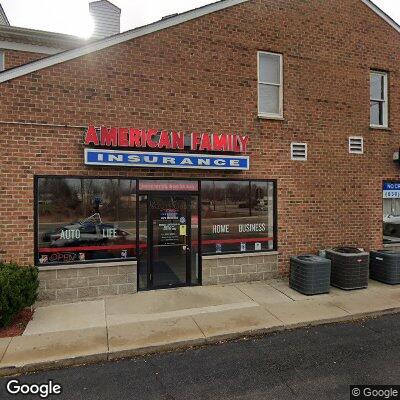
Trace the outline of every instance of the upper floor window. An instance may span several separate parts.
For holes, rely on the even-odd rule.
[[[370,76],[370,125],[373,127],[388,127],[388,76],[386,72],[371,71]]]
[[[258,54],[258,114],[260,117],[273,118],[283,118],[283,67],[282,69],[283,60],[281,54],[272,53],[260,51]]]
[[[5,56],[4,51],[0,50],[0,72],[5,70]]]

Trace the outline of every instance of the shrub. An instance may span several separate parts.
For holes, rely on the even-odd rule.
[[[35,267],[21,267],[15,264],[5,264],[0,262],[0,327],[4,327],[10,324],[15,316],[22,310],[27,307],[32,306],[36,300],[39,283],[38,278],[38,269]]]

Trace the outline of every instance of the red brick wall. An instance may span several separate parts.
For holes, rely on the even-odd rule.
[[[9,50],[5,50],[5,69],[8,69],[16,67],[48,56],[47,54],[35,53],[23,51]]]
[[[399,149],[400,109],[400,35],[359,0],[304,1],[298,0],[253,0],[240,5],[22,77],[0,85],[0,120],[79,125],[112,125],[192,131],[238,132],[250,135],[251,171],[244,173],[225,173],[226,177],[274,178],[278,180],[278,242],[282,272],[287,271],[288,256],[340,244],[355,244],[369,249],[382,246],[382,180],[399,177],[399,166],[392,161],[393,152]],[[2,124],[0,139],[2,174],[0,185],[1,247],[5,258],[27,263],[33,263],[33,174],[149,176],[222,176],[216,172],[194,172],[94,167],[84,167],[83,162],[82,129]],[[257,118],[257,50],[281,52],[284,60],[284,121],[261,120]],[[370,130],[369,125],[369,68],[388,70],[390,75],[390,131]],[[292,141],[309,143],[308,162],[290,161],[290,145]],[[348,154],[348,136],[364,136],[365,155]]]

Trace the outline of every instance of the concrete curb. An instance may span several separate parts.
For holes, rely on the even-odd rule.
[[[101,354],[97,354],[72,358],[68,358],[52,361],[41,362],[29,364],[23,366],[15,367],[10,367],[0,368],[0,377],[14,376],[48,370],[52,370],[81,365],[88,364],[94,364],[100,362],[104,362],[108,360],[108,353],[103,353]]]
[[[133,357],[142,356],[150,354],[154,354],[158,353],[175,351],[176,350],[187,349],[196,347],[200,347],[206,344],[205,339],[194,339],[192,340],[187,340],[176,342],[157,345],[150,346],[141,348],[121,350],[113,352],[108,352],[108,360],[116,360]]]
[[[17,367],[8,366],[0,369],[0,377],[6,377],[31,373],[47,370],[51,370],[88,364],[119,360],[147,355],[203,347],[201,346],[213,345],[227,341],[232,341],[248,337],[255,337],[282,331],[335,323],[357,321],[367,318],[372,318],[387,315],[400,313],[400,307],[368,312],[364,312],[336,318],[331,318],[285,325],[280,325],[269,328],[264,328],[246,331],[236,332],[199,339],[187,340],[139,348],[122,350],[111,352],[78,357],[61,359],[56,361],[39,362]]]

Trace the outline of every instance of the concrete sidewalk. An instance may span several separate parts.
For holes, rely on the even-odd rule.
[[[29,323],[23,336],[0,340],[0,375],[7,375],[47,368],[99,361],[212,343],[227,339],[314,324],[355,319],[365,316],[400,311],[400,286],[390,286],[371,281],[368,289],[348,292],[333,288],[330,294],[308,297],[291,290],[285,281],[276,280],[269,282],[243,283],[221,286],[192,287],[155,291],[108,298],[104,300],[38,307],[33,320]]]

